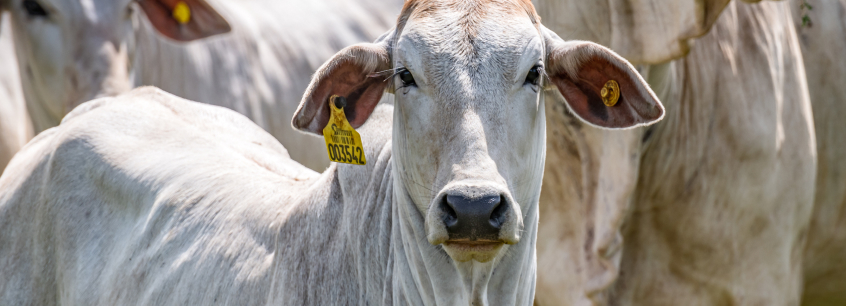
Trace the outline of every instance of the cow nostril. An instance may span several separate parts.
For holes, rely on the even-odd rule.
[[[442,219],[451,240],[488,241],[495,241],[499,239],[501,229],[507,218],[508,205],[504,204],[504,197],[500,195],[484,196],[472,198],[461,195],[448,195],[439,203],[442,214]]]
[[[494,209],[490,216],[489,223],[495,228],[500,229],[506,218],[506,214],[508,206],[503,196],[501,196],[498,205]]]
[[[443,213],[442,215],[442,219],[444,223],[447,227],[452,227],[456,225],[458,219],[457,215],[455,211],[448,202],[447,197],[443,197],[442,201],[440,203],[440,207]]]

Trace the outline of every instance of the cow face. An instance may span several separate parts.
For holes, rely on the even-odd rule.
[[[163,35],[177,41],[187,41],[229,31],[229,26],[214,10],[201,0],[4,0],[3,8],[11,12],[15,43],[25,95],[37,131],[57,125],[63,116],[78,104],[99,96],[115,95],[131,88],[132,52],[134,44],[133,19],[136,11],[143,11],[155,29]]]
[[[523,217],[537,202],[545,150],[545,122],[543,102],[539,94],[542,89],[545,51],[536,20],[525,8],[516,3],[486,2],[466,13],[460,2],[457,6],[421,3],[406,15],[408,19],[395,39],[392,57],[392,65],[396,75],[392,86],[396,96],[394,129],[405,132],[394,138],[393,151],[398,173],[402,173],[403,186],[416,207],[425,217],[428,241],[433,244],[442,244],[445,251],[455,260],[487,262],[499,254],[503,246],[519,243],[524,229]]]
[[[354,127],[363,124],[385,90],[395,93],[392,152],[395,186],[423,217],[427,240],[434,245],[440,245],[451,258],[459,262],[488,262],[506,253],[507,249],[519,243],[527,230],[534,238],[535,224],[524,224],[524,220],[536,221],[545,150],[545,124],[543,91],[548,88],[557,89],[567,98],[574,113],[590,124],[608,128],[626,128],[656,120],[663,114],[663,109],[631,66],[610,51],[590,42],[566,43],[540,25],[531,4],[526,1],[507,0],[487,1],[407,1],[395,29],[375,43],[357,45],[344,49],[317,72],[294,118],[293,126],[319,135],[329,119],[328,98],[332,95],[347,96],[347,116]],[[615,107],[604,104],[610,93],[602,87],[612,78],[618,85]],[[533,246],[533,240],[522,245]]]

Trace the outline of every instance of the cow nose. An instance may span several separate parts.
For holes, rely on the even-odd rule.
[[[447,195],[441,202],[443,214],[443,220],[450,240],[489,241],[495,241],[499,240],[499,235],[506,218],[508,207],[501,195],[470,198],[460,195]]]

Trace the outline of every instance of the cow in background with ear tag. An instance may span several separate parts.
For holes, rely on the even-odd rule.
[[[252,0],[1,0],[3,11],[10,13],[23,89],[36,134],[57,125],[68,112],[81,103],[96,97],[112,96],[141,85],[152,85],[183,98],[232,109],[248,117],[287,146],[291,157],[313,169],[322,170],[330,163],[324,154],[313,154],[325,150],[323,142],[294,131],[289,121],[308,82],[300,76],[310,74],[343,46],[374,39],[389,28],[401,6],[398,1],[366,0],[320,0],[298,1]]]
[[[11,13],[12,30],[24,94],[36,133],[57,125],[64,116],[78,104],[97,97],[114,95],[127,91],[133,87],[134,53],[136,28],[133,16],[139,7],[154,28],[163,36],[178,42],[186,42],[228,32],[232,29],[226,20],[203,0],[4,0],[3,9]],[[178,23],[172,11],[179,2],[191,9],[191,19],[185,23]]]

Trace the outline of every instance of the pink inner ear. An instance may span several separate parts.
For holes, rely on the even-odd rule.
[[[555,84],[571,108],[579,117],[592,124],[608,128],[624,128],[654,121],[661,117],[663,110],[657,106],[657,101],[647,92],[638,87],[635,82],[641,82],[637,77],[621,69],[605,59],[598,56],[594,56],[580,65],[577,76],[571,76],[563,71],[550,76],[551,81]],[[614,106],[605,106],[600,93],[602,88],[609,80],[615,80],[620,86],[620,98]]]
[[[177,41],[185,42],[225,33],[232,31],[228,22],[203,0],[138,0],[139,4],[145,13],[148,19],[157,31],[164,36]],[[191,17],[189,22],[185,24],[181,24],[174,19],[171,12],[179,1],[185,2],[191,10]]]

